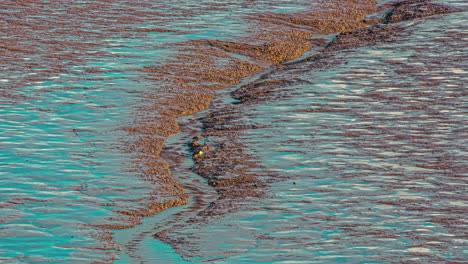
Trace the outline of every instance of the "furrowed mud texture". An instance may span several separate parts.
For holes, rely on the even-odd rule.
[[[439,14],[443,14],[462,11],[461,10],[442,4],[432,3],[428,0],[416,0],[412,1],[399,2],[393,5],[393,9],[383,18],[382,22],[387,24],[390,23],[394,23],[435,15]]]
[[[365,27],[369,22],[364,20],[366,15],[375,12],[374,1],[308,1],[304,0],[295,1],[295,10],[302,9],[302,1],[306,11],[287,14],[274,12],[273,7],[290,4],[288,0],[268,1],[195,1],[191,0],[163,1],[142,0],[138,1],[120,0],[93,1],[3,0],[0,4],[0,33],[2,40],[0,47],[2,74],[0,96],[6,107],[28,105],[21,112],[26,114],[31,106],[51,117],[50,122],[70,142],[83,144],[92,149],[96,146],[92,135],[103,133],[108,138],[116,137],[115,145],[97,142],[118,153],[122,145],[127,154],[117,153],[124,161],[131,155],[135,161],[127,168],[122,161],[106,162],[106,168],[95,164],[94,150],[90,150],[85,163],[79,156],[72,160],[66,155],[60,155],[70,163],[76,162],[92,168],[106,169],[112,167],[109,177],[96,176],[87,178],[80,174],[67,192],[71,202],[90,209],[89,215],[76,208],[61,215],[65,219],[76,210],[90,218],[77,225],[68,224],[81,233],[98,232],[92,237],[106,242],[102,248],[109,253],[104,262],[111,262],[118,254],[118,245],[112,242],[112,230],[129,228],[141,223],[141,217],[152,215],[167,208],[187,203],[188,196],[182,185],[170,175],[170,164],[159,157],[166,139],[180,130],[176,118],[208,108],[216,90],[237,83],[243,78],[266,68],[298,57],[308,49],[322,46],[325,42],[318,35]],[[30,200],[16,197],[8,198],[11,206],[20,212],[27,210],[21,204],[31,206],[52,204],[49,200]],[[102,130],[88,113],[96,112],[113,112],[105,118],[114,124]],[[32,117],[31,123],[36,122],[39,129],[32,133],[22,131],[20,125],[12,128],[20,134],[29,134],[36,141],[35,133],[42,130],[43,115]],[[210,20],[207,14],[229,14],[234,9],[239,14],[221,19]],[[215,41],[211,30],[224,31],[225,27],[232,30]],[[81,123],[84,117],[92,122],[92,128],[89,132]],[[100,208],[102,218],[94,216],[91,208]],[[115,98],[106,97],[106,92],[115,89]],[[60,118],[62,114],[74,122],[66,123]],[[37,244],[45,250],[48,246],[39,239]],[[23,140],[18,146],[26,145],[23,152],[27,152],[27,142]],[[125,179],[137,174],[139,178],[134,181]],[[54,169],[40,164],[45,171]],[[70,174],[68,167],[60,173]],[[235,23],[241,19],[239,13],[245,16],[243,21]],[[59,190],[53,189],[52,195],[56,195]],[[86,250],[76,245],[77,251]],[[40,155],[39,161],[48,157]],[[135,112],[135,123],[131,121]],[[56,204],[63,204],[59,198]],[[56,140],[45,139],[49,143]]]
[[[198,255],[188,245],[188,240],[183,238],[197,235],[187,231],[187,224],[194,226],[210,221],[206,216],[218,216],[237,211],[248,202],[265,196],[269,183],[284,180],[281,175],[276,175],[256,162],[256,157],[249,154],[249,148],[239,140],[245,130],[253,130],[263,128],[244,118],[243,108],[267,101],[283,99],[294,95],[294,85],[306,84],[310,82],[299,78],[277,79],[278,72],[286,72],[299,76],[303,73],[329,68],[343,63],[342,56],[336,56],[358,48],[367,47],[386,42],[397,42],[406,33],[404,25],[391,25],[398,22],[434,15],[461,11],[444,5],[431,3],[427,1],[408,1],[390,5],[391,10],[381,19],[379,24],[367,25],[361,21],[365,13],[359,13],[360,20],[353,19],[349,21],[347,15],[339,15],[336,9],[324,14],[299,14],[295,16],[287,16],[267,14],[255,17],[269,30],[286,27],[295,33],[272,41],[268,34],[256,35],[254,39],[244,44],[240,43],[217,41],[199,41],[185,44],[190,45],[196,43],[197,49],[189,49],[197,55],[180,56],[180,60],[187,62],[195,58],[205,60],[209,65],[188,66],[181,71],[187,76],[177,80],[179,87],[190,82],[190,87],[210,91],[214,87],[218,89],[239,82],[239,77],[248,75],[271,63],[282,63],[282,66],[260,75],[256,81],[244,85],[230,94],[236,101],[222,109],[211,109],[206,117],[202,118],[203,132],[192,139],[189,145],[195,165],[193,171],[203,177],[218,192],[218,199],[214,201],[195,217],[186,223],[174,226],[155,235],[157,239],[169,244],[181,255],[190,258]],[[199,51],[210,52],[221,58],[226,58],[231,64],[243,62],[229,57],[229,52],[249,57],[249,61],[245,63],[241,74],[236,67],[228,69],[224,77],[218,77],[216,71],[207,69],[216,65],[212,56],[200,55]],[[341,32],[318,53],[294,62],[284,62],[295,58],[312,45],[307,39],[316,34],[326,34],[334,32]],[[154,77],[163,78],[164,73],[170,75],[171,66],[148,68]],[[333,109],[326,106],[309,111],[322,112],[347,111],[346,109]],[[194,80],[199,79],[214,81],[213,86],[207,88],[205,84],[197,85]],[[200,69],[203,73],[191,73],[190,67]],[[349,16],[355,18],[358,10],[351,9]],[[263,45],[249,44],[254,42],[267,39]],[[328,19],[318,21],[317,16],[323,16]],[[348,21],[336,24],[336,20]],[[281,42],[286,39],[293,42]],[[273,34],[278,38],[278,33]],[[284,50],[288,47],[293,49]]]
[[[250,14],[245,18],[252,26],[246,36],[233,41],[219,40],[193,40],[180,43],[173,46],[177,55],[160,65],[148,66],[143,69],[148,79],[154,81],[154,88],[147,93],[148,103],[139,109],[140,116],[137,117],[136,125],[127,129],[130,134],[135,136],[136,140],[129,145],[128,152],[135,152],[135,169],[141,172],[143,178],[161,187],[151,197],[166,197],[164,202],[152,202],[150,206],[120,213],[140,217],[152,215],[168,207],[185,204],[188,198],[183,188],[170,174],[170,166],[159,156],[167,137],[180,132],[176,118],[195,113],[208,108],[216,90],[238,83],[244,78],[273,65],[300,57],[304,52],[314,47],[321,47],[325,40],[313,36],[367,27],[369,22],[365,20],[366,16],[377,11],[374,7],[377,1],[338,1],[328,0],[320,4],[321,11],[314,11],[312,5],[310,11],[290,14],[268,13]],[[218,186],[221,196],[234,191],[225,186],[240,184],[254,186],[264,184],[245,174],[242,179],[221,179],[219,175],[215,177],[204,171],[204,176],[210,180],[210,184]],[[228,152],[234,149],[224,144],[221,148]],[[158,105],[151,105],[151,99],[158,99]],[[257,195],[254,188],[250,188],[252,195]],[[200,156],[200,161],[211,154]],[[242,156],[240,148],[237,153]],[[233,167],[235,162],[231,161]]]
[[[278,100],[292,93],[278,88],[311,83],[306,80],[298,79],[274,79],[270,77],[278,71],[292,70],[296,69],[304,71],[304,63],[308,62],[306,72],[330,67],[343,62],[333,60],[337,53],[385,42],[397,41],[401,31],[401,26],[384,25],[380,24],[348,31],[338,34],[320,53],[292,63],[283,63],[283,67],[260,76],[257,81],[244,85],[232,93],[232,97],[237,100],[229,107],[222,109],[213,109],[209,115],[201,119],[204,132],[189,143],[195,165],[193,171],[208,180],[208,184],[214,187],[220,194],[221,199],[230,198],[234,200],[239,197],[258,197],[262,192],[259,188],[268,186],[260,179],[266,175],[255,176],[256,172],[245,173],[248,169],[259,168],[253,157],[245,154],[246,147],[235,140],[242,134],[242,130],[262,128],[252,124],[246,124],[246,120],[242,118],[242,109],[245,104],[256,104],[269,100]],[[385,23],[393,23],[386,20],[398,14],[401,9],[408,14],[414,13],[418,14],[415,18],[456,11],[457,10],[440,4],[434,5],[425,1],[416,5],[411,2],[394,4],[395,8],[385,18]]]

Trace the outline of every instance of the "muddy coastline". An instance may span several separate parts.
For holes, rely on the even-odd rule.
[[[259,146],[245,139],[254,131],[261,133],[270,126],[249,119],[246,110],[297,96],[296,86],[313,85],[313,81],[300,76],[346,64],[346,53],[379,44],[399,42],[411,32],[409,22],[416,25],[426,17],[460,11],[446,5],[423,0],[395,1],[350,0],[296,1],[296,12],[280,13],[272,11],[270,1],[217,1],[210,3],[181,0],[178,4],[145,1],[110,0],[102,2],[64,2],[57,6],[55,2],[6,0],[0,4],[5,20],[0,22],[5,40],[0,46],[5,76],[1,78],[0,96],[7,114],[6,135],[8,150],[3,154],[12,156],[12,167],[21,167],[11,174],[20,176],[16,182],[36,184],[18,196],[12,187],[0,206],[9,215],[0,221],[8,225],[7,236],[16,230],[30,238],[31,251],[16,247],[14,243],[6,243],[8,254],[4,260],[17,260],[51,262],[69,256],[81,263],[86,259],[93,263],[114,263],[127,255],[142,263],[148,260],[141,250],[149,240],[166,245],[187,261],[211,261],[242,253],[239,249],[223,251],[216,257],[201,247],[212,238],[201,231],[216,226],[215,222],[249,210],[261,209],[262,202],[275,196],[271,189],[274,184],[283,182],[301,188],[287,173],[281,173],[260,162],[262,155],[255,155]],[[445,171],[442,175],[451,179],[464,170],[459,164],[456,151],[421,163],[415,167]],[[436,209],[443,214],[427,220],[462,235],[460,210],[453,205]],[[397,96],[374,92],[364,97],[404,105],[404,110],[425,111],[442,116],[427,103],[414,104]],[[304,108],[295,108],[290,114],[343,113],[351,110],[337,104],[317,104]],[[204,21],[209,16],[219,11],[228,12],[238,7],[243,21],[236,24],[235,19]],[[399,74],[415,75],[425,69],[393,61],[388,63]],[[216,30],[216,22],[235,29],[226,34],[204,33],[198,26]],[[393,137],[414,143],[427,138],[423,134],[397,134]],[[407,211],[425,212],[427,205],[408,199]],[[118,230],[133,232],[132,239],[122,243],[115,238]],[[326,132],[352,138],[365,134],[351,130],[344,132]],[[242,237],[232,243],[245,245],[255,240]],[[402,201],[381,201],[386,206],[401,206]],[[142,221],[155,215],[156,219],[151,228]],[[425,88],[444,80],[432,79],[422,84]],[[455,32],[446,33],[461,42],[464,38]],[[427,97],[426,91],[415,91],[411,96]],[[50,249],[42,236],[59,245]],[[456,187],[440,184],[444,191],[453,191]],[[427,176],[411,174],[409,178],[419,180]],[[372,146],[370,142],[360,142],[355,147]],[[263,234],[256,238],[274,241],[270,236]],[[371,118],[372,114],[357,112],[360,117]],[[37,150],[27,150],[31,141]],[[288,214],[289,209],[271,209]],[[318,192],[328,192],[327,188],[317,187]],[[327,222],[333,215],[318,218]],[[175,148],[170,139],[179,140]],[[436,197],[451,197],[444,192]],[[245,12],[243,8],[262,11]],[[20,130],[31,123],[28,131]],[[423,143],[437,148],[436,143]],[[113,124],[102,120],[118,120]],[[454,97],[460,92],[454,88]],[[51,182],[57,176],[61,181]]]
[[[317,53],[299,60],[289,61],[298,57],[294,56],[276,60],[269,57],[269,53],[259,56],[257,47],[228,42],[207,42],[208,45],[230,52],[236,52],[254,59],[281,64],[262,74],[254,81],[246,84],[231,93],[232,98],[236,100],[230,105],[222,109],[211,108],[208,115],[199,120],[203,125],[203,131],[188,143],[194,163],[193,171],[207,180],[207,184],[213,187],[218,194],[218,198],[203,209],[194,217],[189,220],[190,225],[209,225],[209,217],[216,217],[235,212],[250,202],[268,195],[268,184],[277,181],[287,180],[263,167],[257,164],[255,157],[249,154],[249,148],[239,140],[245,130],[251,130],[262,128],[243,119],[243,108],[247,105],[260,104],[264,101],[280,100],[295,91],[283,88],[297,84],[306,84],[307,80],[299,79],[278,79],[272,78],[277,72],[286,71],[299,73],[304,72],[330,68],[345,62],[336,59],[336,54],[342,54],[351,50],[387,42],[398,42],[402,34],[408,34],[403,26],[397,23],[435,15],[462,11],[445,5],[422,0],[399,2],[382,6],[380,12],[386,10],[380,19],[360,20],[363,24],[339,27],[343,30],[321,31],[322,34],[340,32],[331,42],[324,44],[325,40],[316,39],[315,43],[324,47]],[[183,238],[177,235],[180,229],[185,229],[180,225],[176,225],[157,234],[153,237],[170,245],[183,256],[191,257],[192,251],[185,249]],[[334,110],[326,108],[319,108],[307,111],[320,112],[329,112]],[[215,89],[225,88],[221,85]],[[255,72],[258,68],[250,68]]]
[[[192,153],[192,158],[194,162],[194,172],[208,180],[208,184],[215,188],[219,193],[221,201],[228,198],[234,200],[243,198],[260,196],[259,190],[267,186],[253,173],[246,173],[245,170],[255,167],[254,157],[250,157],[244,153],[245,146],[235,140],[241,135],[243,130],[262,128],[252,124],[245,124],[242,118],[242,109],[244,105],[259,104],[263,101],[272,100],[279,100],[288,94],[283,91],[277,91],[279,87],[291,86],[298,84],[307,84],[308,81],[301,79],[291,80],[270,78],[275,72],[286,71],[293,71],[297,69],[297,73],[317,70],[330,67],[343,61],[334,61],[335,54],[345,52],[362,47],[374,45],[385,42],[397,41],[402,32],[403,26],[391,24],[438,14],[443,14],[462,11],[442,4],[435,4],[428,1],[415,0],[399,2],[391,5],[391,9],[383,16],[379,23],[368,27],[341,32],[317,54],[297,61],[283,63],[281,67],[259,77],[254,81],[244,85],[230,94],[235,101],[229,106],[223,109],[212,109],[208,115],[200,120],[203,125],[203,132],[191,140],[188,144]]]
[[[179,55],[161,65],[147,66],[142,70],[147,73],[148,80],[154,81],[158,89],[148,91],[147,100],[155,99],[159,100],[157,105],[147,104],[139,109],[140,116],[136,117],[135,126],[126,128],[130,135],[134,135],[137,139],[129,144],[127,151],[135,154],[135,170],[142,179],[159,186],[151,197],[159,197],[152,201],[145,201],[145,206],[133,210],[119,211],[122,215],[132,216],[133,221],[113,228],[128,228],[139,222],[135,219],[155,214],[169,207],[186,204],[188,198],[182,186],[171,176],[169,164],[159,156],[167,137],[180,132],[176,118],[196,113],[208,108],[216,90],[222,89],[239,82],[244,78],[274,65],[297,58],[309,49],[323,45],[324,39],[314,39],[314,36],[334,33],[368,26],[370,22],[365,20],[365,17],[378,11],[375,7],[376,1],[331,1],[326,1],[326,11],[310,11],[293,14],[284,14],[268,13],[260,15],[256,14],[246,17],[253,24],[250,36],[236,41],[198,40],[183,42],[174,47]]]

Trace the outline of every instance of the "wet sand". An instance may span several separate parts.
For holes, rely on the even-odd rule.
[[[108,257],[95,263],[111,263],[119,257],[112,251],[137,252],[138,240],[132,248],[121,249],[114,239],[113,230],[130,228],[140,224],[142,219],[173,207],[189,205],[189,215],[178,218],[183,222],[174,222],[158,229],[154,237],[170,245],[187,260],[197,255],[195,242],[189,240],[198,234],[190,230],[184,233],[185,227],[210,226],[210,221],[250,207],[271,195],[269,189],[274,182],[286,180],[287,176],[279,175],[260,162],[255,153],[256,148],[245,143],[243,137],[247,131],[261,129],[266,126],[246,122],[244,109],[248,106],[270,102],[287,97],[294,93],[294,89],[282,89],[296,85],[307,85],[311,82],[302,78],[271,78],[279,72],[294,72],[298,74],[330,68],[343,63],[336,55],[358,48],[399,40],[405,26],[397,22],[458,11],[447,6],[426,1],[407,1],[402,4],[375,6],[377,1],[344,1],[326,0],[318,4],[308,3],[310,10],[288,14],[271,12],[248,14],[244,17],[251,27],[237,39],[197,39],[177,43],[171,47],[176,56],[160,62],[149,63],[138,70],[150,88],[146,93],[132,124],[125,124],[124,130],[128,136],[123,150],[134,158],[128,171],[147,184],[144,197],[121,197],[122,205],[102,203],[118,215],[98,224],[94,223],[83,227],[103,230],[93,235],[104,245],[91,250],[106,250]],[[14,90],[24,85],[47,80],[57,74],[74,74],[85,80],[109,80],[96,78],[96,74],[115,74],[118,70],[105,71],[100,67],[77,69],[89,61],[117,55],[108,53],[100,48],[106,39],[144,36],[145,33],[169,32],[180,33],[180,29],[173,29],[153,27],[133,30],[131,22],[144,22],[146,17],[174,19],[163,12],[145,9],[120,10],[119,1],[109,1],[80,6],[62,5],[56,17],[43,24],[32,24],[25,18],[48,15],[47,5],[31,7],[30,1],[7,1],[1,4],[5,10],[14,5],[17,12],[12,19],[2,22],[12,36],[0,46],[4,58],[2,65],[14,75],[34,70],[36,74],[15,79],[5,85],[1,96],[16,101],[26,100],[29,95]],[[179,126],[179,119],[208,109],[209,115],[200,119],[201,131],[190,131],[191,140],[186,140],[194,163],[193,171],[205,180],[193,179],[198,185],[191,186],[181,175],[174,174],[177,157],[171,156],[165,144],[168,138],[188,128]],[[232,93],[233,104],[219,108],[212,104],[219,91],[243,82],[241,87]],[[347,109],[331,108],[325,105],[302,113],[335,112],[347,112]],[[131,15],[120,17],[103,15],[109,10],[117,12],[124,11]],[[453,219],[437,218],[432,221],[454,225]],[[229,8],[220,4],[212,6],[213,10]],[[449,164],[435,162],[433,166],[443,168]],[[390,99],[378,94],[369,94],[373,98]],[[255,81],[246,84],[245,79],[255,75]],[[420,70],[403,68],[402,74]],[[88,193],[84,184],[76,190]],[[428,108],[423,104],[413,107],[418,110]],[[86,131],[72,130],[77,137]],[[41,34],[46,34],[50,38],[42,42]],[[256,1],[243,1],[243,5],[251,5]],[[78,25],[62,21],[82,21]],[[142,2],[139,7],[152,6]],[[205,197],[198,204],[197,197]],[[117,193],[126,193],[125,187]],[[28,63],[22,62],[25,57],[29,59]],[[136,61],[141,57],[134,54]],[[161,10],[167,7],[161,3]],[[89,14],[81,19],[83,13]],[[48,88],[40,92],[49,92]]]
[[[321,37],[314,40],[314,36],[345,32],[340,34],[319,53],[304,60],[316,60],[318,65],[330,65],[334,62],[329,58],[334,52],[360,47],[398,38],[399,27],[387,25],[407,20],[437,14],[449,13],[457,10],[447,6],[423,1],[411,1],[391,6],[380,6],[380,11],[392,10],[381,19],[365,20],[366,16],[377,11],[374,1],[356,2],[351,1],[339,2],[327,1],[329,11],[307,12],[296,14],[257,14],[248,18],[255,22],[253,28],[262,32],[237,41],[198,40],[182,43],[177,57],[160,66],[150,66],[145,69],[151,80],[162,81],[164,92],[170,91],[167,99],[155,106],[140,111],[158,113],[159,122],[149,124],[145,123],[128,129],[131,133],[142,134],[129,150],[139,152],[145,168],[145,177],[162,185],[168,196],[174,195],[174,199],[161,203],[154,203],[152,207],[127,213],[131,215],[144,216],[151,215],[171,206],[186,204],[187,196],[180,185],[170,177],[170,168],[156,155],[163,149],[165,138],[180,132],[175,118],[196,113],[208,108],[216,90],[222,89],[239,82],[244,78],[273,65],[289,66],[286,62],[297,58],[310,48],[323,46],[327,41]],[[209,184],[217,186],[236,185],[217,178],[212,170],[226,171],[238,162],[231,160],[234,154],[225,154],[234,148],[226,142],[221,146],[216,146],[220,151],[206,154],[215,147],[206,145],[202,146],[195,140],[191,145],[196,165],[210,155],[223,160],[218,163],[232,163],[224,168],[196,166],[195,170],[204,177],[209,179]],[[263,76],[267,83],[257,83],[246,85],[234,93],[233,97],[243,102],[254,99],[259,94],[264,94],[276,87],[295,80],[275,80],[268,84],[267,76]],[[204,121],[206,133],[212,132],[224,124],[215,115]],[[252,176],[244,175],[244,180],[253,186],[261,183],[254,180]],[[243,128],[222,128],[221,130],[235,130]],[[241,160],[242,154],[236,152]],[[206,155],[199,155],[202,150]],[[369,26],[378,23],[382,25]],[[302,63],[297,61],[292,64]]]
[[[398,23],[438,14],[444,14],[462,11],[445,5],[432,3],[428,1],[407,1],[384,7],[389,10],[381,19],[372,21],[373,25],[351,27],[341,31],[332,41],[328,43],[318,53],[290,62],[281,61],[281,65],[257,75],[254,81],[242,85],[231,93],[234,102],[220,109],[215,106],[209,109],[209,114],[199,119],[202,125],[202,132],[188,142],[194,164],[193,171],[207,180],[208,184],[218,193],[218,198],[196,213],[194,217],[188,217],[185,223],[174,223],[173,226],[157,233],[155,238],[169,244],[179,253],[188,259],[195,258],[199,253],[190,238],[196,235],[197,226],[209,226],[214,219],[243,210],[264,198],[272,196],[268,190],[270,184],[280,181],[291,181],[261,164],[256,156],[252,154],[252,147],[245,143],[245,131],[260,130],[268,125],[253,124],[245,118],[247,109],[270,102],[279,101],[292,96],[295,86],[313,84],[309,81],[299,77],[303,74],[332,68],[343,64],[343,54],[361,48],[370,47],[384,43],[398,43],[404,37],[409,35],[408,24]],[[325,105],[311,109],[296,110],[296,113],[345,113],[351,111],[331,105]],[[381,101],[382,104],[386,104],[387,96],[370,94],[366,95]],[[344,132],[343,137],[356,138],[363,136],[357,132]],[[223,50],[237,51],[240,47],[229,44],[229,47],[221,46]],[[460,173],[461,167],[457,164],[453,169]],[[257,59],[255,55],[243,52],[242,54]],[[463,232],[461,225],[457,230]],[[289,78],[277,78],[284,75]],[[433,167],[438,170],[444,167]],[[220,47],[217,42],[216,47]]]
[[[164,202],[151,201],[151,205],[121,213],[138,217],[150,216],[169,207],[186,204],[188,198],[183,188],[170,174],[170,167],[159,155],[168,136],[174,135],[180,132],[176,118],[196,113],[208,108],[216,90],[222,89],[239,82],[244,78],[267,68],[299,57],[306,51],[314,47],[320,47],[326,41],[320,38],[314,40],[313,36],[328,34],[365,27],[371,22],[365,20],[366,15],[376,12],[375,1],[328,1],[320,4],[320,11],[310,11],[293,14],[283,14],[271,13],[247,15],[246,19],[250,21],[252,28],[249,36],[235,41],[211,40],[197,40],[180,43],[176,48],[178,55],[161,65],[145,67],[144,71],[148,73],[148,79],[154,81],[158,86],[157,90],[149,92],[148,98],[158,98],[158,105],[146,105],[139,110],[143,118],[137,118],[136,126],[127,128],[129,133],[137,136],[137,140],[131,143],[127,151],[138,153],[137,158],[141,164],[136,165],[143,174],[141,178],[160,186],[153,196],[168,197]],[[153,116],[150,120],[145,116]]]

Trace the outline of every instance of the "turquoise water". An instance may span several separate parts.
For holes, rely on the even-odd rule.
[[[259,128],[242,131],[243,135],[235,140],[256,157],[255,161],[264,165],[273,180],[267,191],[269,197],[253,202],[246,202],[246,207],[231,214],[209,220],[205,223],[192,223],[198,212],[187,206],[173,209],[167,215],[146,219],[140,229],[117,232],[119,241],[133,243],[128,253],[137,255],[128,262],[195,263],[207,262],[218,263],[464,263],[468,257],[466,235],[466,176],[465,119],[466,59],[468,50],[461,40],[466,40],[466,12],[450,14],[422,21],[402,23],[406,28],[398,42],[387,43],[334,54],[332,67],[318,68],[313,62],[296,64],[279,70],[267,70],[247,80],[244,84],[268,74],[268,80],[306,80],[308,84],[292,84],[276,87],[269,99],[254,101],[234,111],[232,126],[256,124]],[[242,84],[220,92],[211,110],[180,120],[187,129],[186,136],[180,135],[168,141],[169,150],[187,158],[178,163],[177,172],[190,177],[190,157],[182,145],[190,140],[191,130],[200,129],[197,118],[219,111],[233,102],[230,93]],[[165,230],[174,247],[168,248],[153,240],[153,235]],[[185,260],[169,257],[172,250],[183,256]]]
[[[171,44],[193,39],[230,39],[243,36],[250,26],[243,18],[250,12],[290,12],[305,9],[304,1],[137,1],[82,1],[29,2],[4,1],[0,5],[2,33],[0,90],[0,263],[87,263],[92,262],[137,263],[180,263],[213,260],[217,263],[383,263],[388,261],[449,260],[461,262],[466,256],[466,239],[458,234],[466,231],[462,210],[466,209],[460,189],[467,186],[462,177],[449,172],[418,167],[425,160],[435,160],[450,157],[456,165],[466,157],[460,137],[463,103],[457,94],[466,81],[466,47],[446,44],[445,56],[462,58],[446,67],[435,64],[440,58],[412,62],[414,67],[441,67],[429,79],[440,80],[425,97],[406,98],[425,105],[427,100],[446,119],[397,120],[403,114],[400,110],[379,108],[380,101],[354,102],[378,83],[380,88],[404,97],[406,92],[393,87],[395,77],[381,59],[406,62],[413,54],[426,56],[413,48],[430,44],[430,54],[437,54],[440,43],[433,40],[446,37],[456,44],[467,40],[444,35],[442,28],[467,34],[462,22],[466,20],[466,13],[453,14],[417,25],[402,46],[387,44],[354,52],[346,66],[302,75],[314,85],[285,88],[297,91],[286,99],[245,109],[247,123],[276,124],[259,131],[250,131],[243,139],[263,164],[288,180],[270,185],[272,197],[246,210],[214,220],[211,225],[195,228],[188,225],[173,236],[187,238],[183,249],[171,247],[153,238],[154,233],[175,222],[183,225],[190,216],[190,205],[170,209],[144,220],[142,225],[124,231],[108,232],[95,226],[105,224],[124,224],[130,220],[115,211],[139,207],[154,188],[138,176],[133,164],[135,156],[124,148],[132,139],[124,129],[134,123],[141,105],[158,103],[145,95],[150,91],[158,90],[157,84],[150,80],[140,71],[144,66],[161,64],[176,53]],[[201,190],[200,199],[210,201],[216,194],[190,171],[191,162],[184,146],[187,138],[183,133],[167,142],[173,152],[184,158],[172,170],[185,187]],[[425,135],[423,126],[437,132],[426,138],[434,145],[435,155],[426,154],[428,150],[385,134],[377,139],[372,136],[399,126],[404,127],[403,133]],[[354,114],[318,113],[304,111],[292,114],[293,110],[315,109],[325,104],[353,108]],[[358,142],[340,137],[342,130],[362,132],[363,139]],[[420,221],[450,215],[460,218],[461,223]],[[365,114],[387,120],[369,130]],[[188,117],[180,121],[197,130],[199,125]],[[413,204],[414,208],[388,203],[399,199]],[[417,206],[428,207],[427,214],[418,213]],[[447,97],[456,102],[452,105],[442,104]],[[435,188],[441,185],[459,188],[443,190]],[[355,72],[367,69],[357,80]],[[379,149],[378,145],[393,146],[392,149]]]
[[[104,224],[121,224],[128,220],[114,211],[138,207],[141,203],[138,199],[145,198],[154,188],[138,178],[132,162],[133,154],[125,152],[125,145],[132,139],[123,129],[134,124],[137,108],[148,102],[145,94],[157,86],[141,74],[142,67],[162,63],[174,54],[170,44],[193,39],[231,38],[243,35],[249,26],[241,19],[247,12],[270,10],[283,12],[304,8],[299,2],[294,4],[287,1],[271,1],[267,3],[194,1],[116,1],[103,2],[83,1],[35,1],[31,2],[3,1],[0,5],[2,19],[2,34],[0,88],[0,206],[1,210],[0,261],[6,263],[82,263],[108,260],[117,258],[120,247],[107,239],[110,234],[94,226]],[[206,7],[217,7],[210,10]]]
[[[136,104],[133,91],[144,88],[136,82],[132,81],[130,73],[114,73],[101,76],[92,75],[99,80],[82,80],[69,74],[58,74],[33,85],[15,89],[26,97],[19,100],[2,99],[0,133],[1,143],[0,166],[2,198],[2,258],[17,258],[18,262],[34,263],[49,259],[60,262],[66,257],[71,260],[82,261],[95,256],[92,249],[84,249],[98,244],[92,237],[93,229],[89,225],[96,224],[108,217],[115,216],[111,209],[121,206],[127,206],[124,201],[118,202],[119,198],[127,196],[126,186],[144,189],[144,184],[131,180],[132,174],[124,171],[129,156],[119,150],[119,142],[126,135],[118,128],[131,121],[131,106]],[[106,69],[114,69],[116,62],[111,58],[108,63],[99,63],[99,67]],[[142,196],[142,192],[134,194]]]

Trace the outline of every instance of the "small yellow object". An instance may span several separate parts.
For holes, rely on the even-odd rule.
[[[198,155],[199,153],[199,155],[203,155],[204,152],[203,151],[199,151]]]

